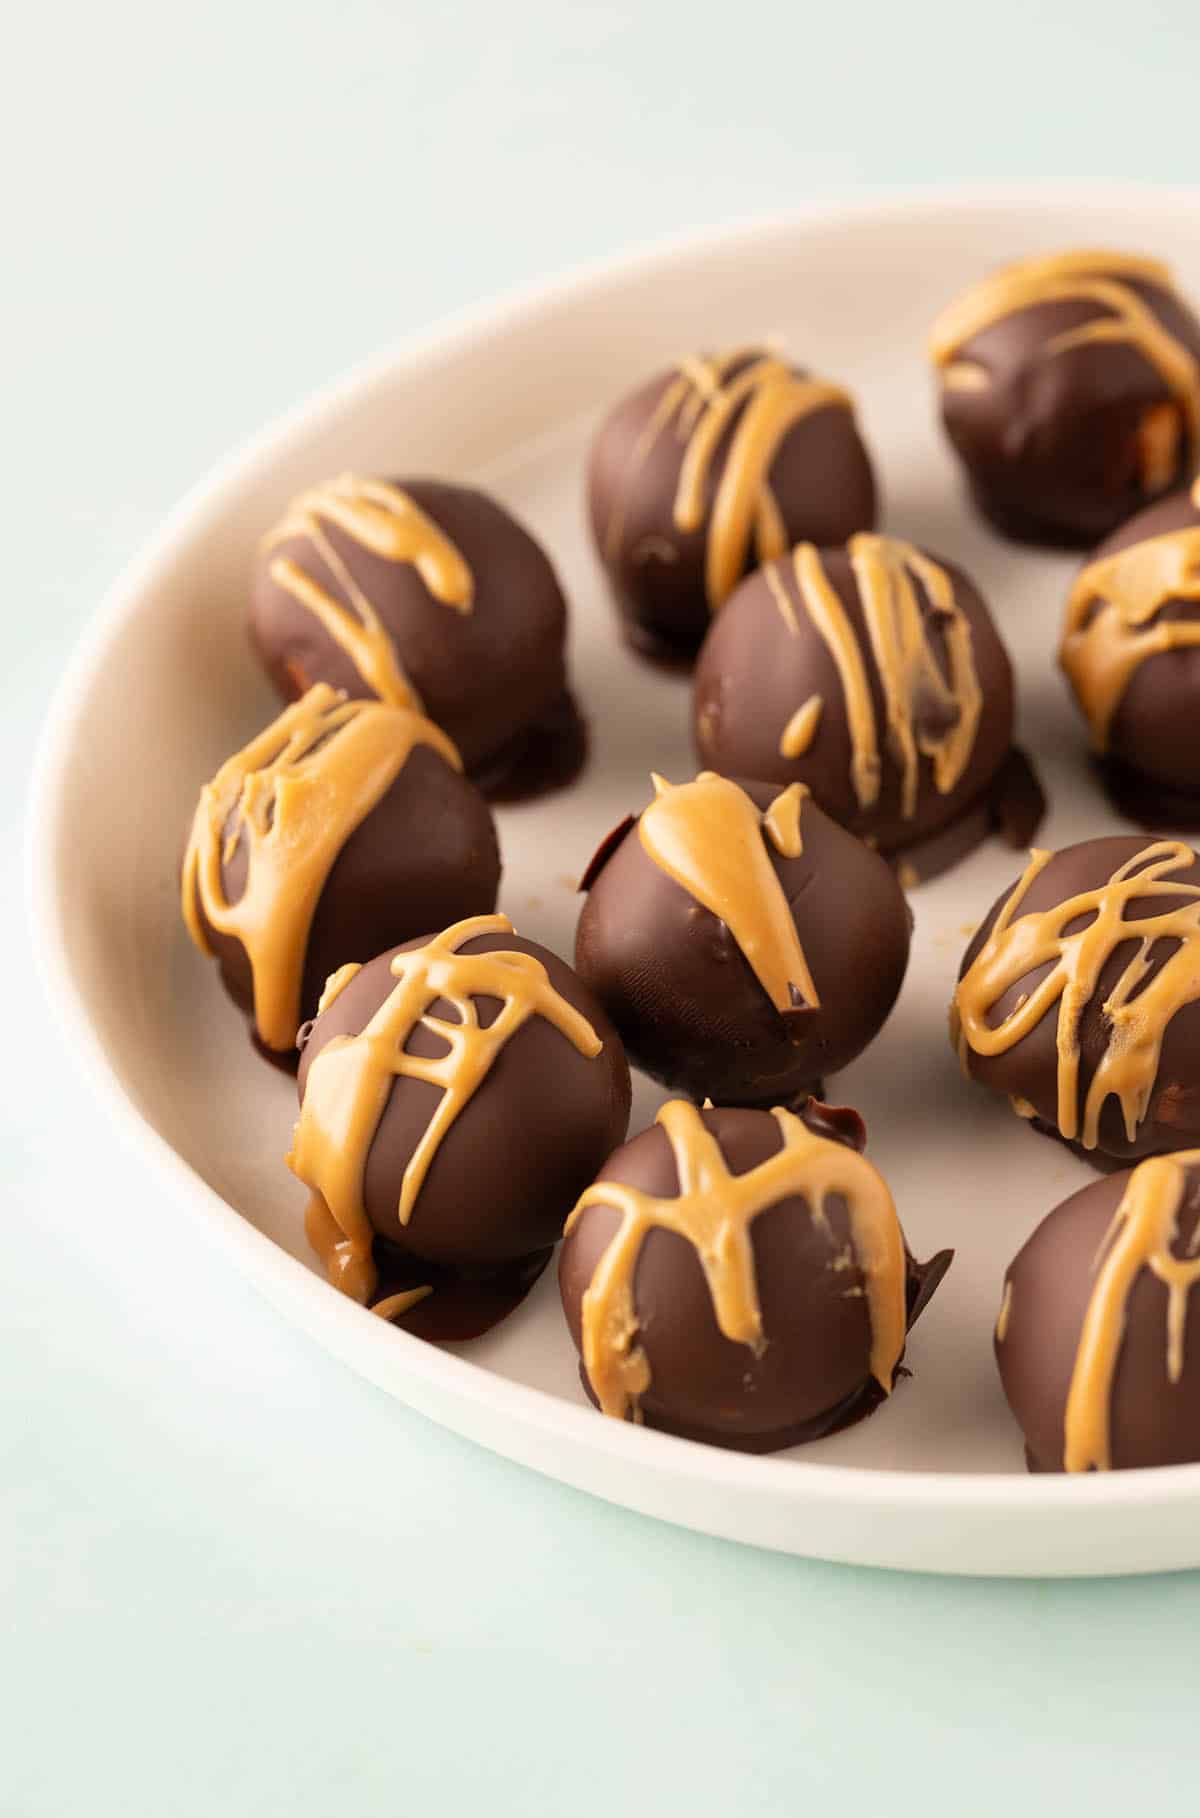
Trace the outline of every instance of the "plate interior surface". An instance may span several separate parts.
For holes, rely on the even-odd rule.
[[[302,1233],[303,1190],[282,1165],[294,1116],[294,1086],[257,1059],[211,968],[187,944],[178,913],[175,869],[199,784],[276,710],[245,637],[247,579],[256,541],[298,487],[341,469],[458,477],[487,486],[532,527],[553,555],[572,605],[572,673],[591,731],[591,764],[571,792],[498,813],[505,866],[501,905],[521,930],[571,957],[578,879],[600,837],[648,798],[650,769],[679,780],[696,769],[688,735],[688,684],[643,667],[622,647],[584,522],[582,465],[597,415],[632,383],[681,352],[776,337],[802,362],[853,387],[884,490],[884,526],[959,561],[979,582],[1019,668],[1021,740],[1036,758],[1052,807],[1039,842],[1056,846],[1121,827],[1087,775],[1083,735],[1053,660],[1073,560],[1004,545],[971,512],[937,425],[923,342],[933,314],[964,284],[1003,260],[1068,244],[1126,244],[1173,260],[1185,290],[1200,295],[1200,244],[1179,197],[964,199],[825,213],[718,235],[557,286],[375,364],[262,439],[189,499],[117,593],[63,691],[42,772],[34,881],[51,985],[100,1081],[132,1110],[137,1139],[278,1305],[373,1380],[490,1446],[635,1508],[765,1545],[881,1564],[973,1571],[1108,1572],[1200,1563],[1200,1467],[1071,1483],[1028,1479],[992,1361],[992,1332],[1004,1264],[1047,1210],[1091,1176],[1071,1155],[1025,1131],[1004,1104],[963,1083],[946,1037],[946,1006],[967,937],[1022,861],[994,842],[912,897],[916,926],[911,968],[896,1013],[869,1052],[828,1086],[830,1098],[859,1107],[916,1253],[954,1245],[958,1260],[909,1345],[913,1376],[869,1422],[801,1451],[753,1461],[603,1422],[584,1402],[551,1271],[511,1321],[461,1354],[433,1352],[344,1303],[318,1279]],[[639,1079],[632,1128],[648,1122],[663,1094]]]

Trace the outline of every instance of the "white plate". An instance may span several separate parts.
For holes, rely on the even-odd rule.
[[[1059,245],[1105,243],[1162,253],[1200,295],[1196,196],[1157,193],[939,198],[829,210],[708,235],[517,298],[364,368],[255,442],[191,495],[116,588],[59,694],[41,765],[32,822],[33,919],[54,998],[97,1083],[181,1208],[203,1219],[272,1302],[338,1356],[407,1403],[497,1451],[631,1508],[739,1540],[842,1561],[971,1573],[1110,1573],[1200,1564],[1200,1466],[1077,1479],[1028,1477],[993,1366],[991,1334],[1003,1266],[1042,1214],[1090,1176],[1071,1156],[1022,1129],[1004,1104],[962,1082],[946,1040],[946,1002],[969,927],[1019,868],[1019,857],[993,843],[917,895],[914,957],[899,1007],[880,1039],[830,1092],[861,1107],[915,1251],[955,1244],[959,1259],[909,1347],[914,1376],[868,1423],[794,1453],[751,1459],[604,1420],[584,1404],[551,1270],[513,1319],[480,1343],[450,1354],[392,1330],[336,1294],[314,1271],[301,1228],[303,1193],[281,1164],[294,1114],[293,1086],[257,1059],[213,972],[186,943],[178,918],[174,869],[198,785],[275,709],[243,634],[247,573],[255,540],[299,486],[338,469],[439,473],[481,481],[522,513],[551,548],[573,604],[573,670],[593,731],[593,762],[575,791],[499,815],[506,869],[501,903],[522,930],[570,956],[578,903],[571,886],[609,825],[646,800],[651,765],[676,779],[691,772],[686,686],[643,668],[621,648],[582,522],[582,455],[597,411],[676,352],[778,334],[801,360],[852,384],[884,482],[887,526],[959,559],[980,581],[1021,669],[1021,735],[1037,756],[1053,805],[1043,842],[1059,845],[1117,825],[1087,779],[1080,728],[1051,660],[1071,560],[1026,554],[997,541],[969,512],[937,429],[922,345],[932,315],[964,284],[999,261]],[[647,1122],[661,1096],[643,1080],[635,1096],[634,1129]]]

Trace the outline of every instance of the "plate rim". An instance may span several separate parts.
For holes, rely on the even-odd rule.
[[[1200,1464],[1126,1470],[1087,1477],[902,1470],[750,1456],[599,1417],[549,1391],[497,1377],[485,1366],[396,1330],[383,1334],[369,1313],[340,1295],[267,1236],[203,1180],[140,1111],[108,1060],[72,973],[58,887],[64,789],[84,702],[111,645],[153,589],[154,575],[172,562],[177,544],[195,535],[302,431],[312,433],[386,374],[393,380],[431,358],[449,359],[479,338],[567,304],[573,294],[651,280],[665,266],[718,253],[733,257],[743,243],[832,225],[945,213],[966,206],[1004,214],[1017,208],[1031,214],[1200,203],[1200,185],[938,185],[812,201],[798,208],[695,228],[510,288],[370,355],[281,413],[210,466],[107,588],[53,692],[34,755],[28,798],[23,867],[26,904],[37,971],[69,1050],[99,1100],[111,1109],[120,1139],[140,1155],[274,1306],[361,1374],[418,1408],[370,1358],[382,1341],[404,1362],[406,1376],[478,1414],[502,1399],[504,1420],[541,1439],[612,1458],[680,1485],[719,1485],[740,1498],[768,1496],[777,1505],[845,1507],[881,1515],[920,1511],[990,1513],[1024,1525],[1051,1514],[1200,1505]],[[712,1531],[711,1520],[690,1523],[686,1509],[667,1518]],[[470,1427],[470,1437],[493,1450],[512,1455]]]

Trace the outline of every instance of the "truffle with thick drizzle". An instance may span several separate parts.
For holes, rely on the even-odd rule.
[[[719,356],[696,355],[682,359],[619,404],[598,432],[590,460],[589,499],[596,546],[612,580],[628,638],[648,655],[686,659],[696,651],[711,618],[750,567],[780,555],[800,537],[832,543],[875,523],[875,487],[870,462],[856,426],[852,399],[842,388],[807,374],[766,349],[745,348]]]
[[[952,1037],[967,1075],[1009,1096],[1023,1117],[1068,1142],[1101,1167],[1200,1142],[1200,858],[1181,841],[1119,837],[1086,842],[1057,853],[1036,851],[1022,876],[994,907],[967,950],[950,1014]]]
[[[1194,735],[1200,703],[1200,487],[1199,483],[1138,515],[1104,544],[1080,573],[1069,597],[1060,654],[1061,664],[1089,729],[1093,752],[1120,809],[1145,823],[1179,829],[1200,825],[1200,744]]]
[[[1005,1277],[1003,1318],[996,1332],[996,1355],[1006,1395],[1025,1437],[1032,1470],[1084,1472],[1200,1461],[1200,1309],[1192,1300],[1200,1281],[1200,1151],[1192,1150],[1147,1158],[1133,1169],[1094,1183],[1055,1208],[1020,1251]]]
[[[907,961],[911,921],[900,889],[884,861],[829,820],[798,784],[777,791],[706,773],[676,787],[655,777],[656,797],[640,816],[606,840],[583,879],[587,897],[577,932],[576,965],[608,1009],[638,1064],[670,1087],[726,1103],[781,1103],[807,1092],[824,1074],[846,1064],[877,1032],[895,1000]]]
[[[471,774],[496,798],[533,792],[569,780],[583,760],[583,733],[569,696],[564,655],[566,607],[554,570],[538,543],[500,505],[476,489],[425,479],[395,481],[345,474],[300,493],[263,541],[256,570],[252,611],[253,637],[272,679],[286,699],[323,680],[358,696],[419,707],[452,736]]]
[[[704,1109],[676,1100],[661,1108],[654,1125],[615,1154],[572,1212],[560,1261],[560,1286],[586,1389],[603,1413],[751,1450],[769,1450],[817,1437],[868,1412],[892,1391],[908,1327],[949,1263],[945,1254],[923,1268],[910,1260],[887,1184],[820,1108],[762,1110]]]
[[[903,855],[908,871],[928,877],[995,829],[1026,845],[1040,819],[1041,797],[1028,766],[1012,746],[1014,706],[1012,668],[982,598],[962,571],[904,541],[863,532],[839,550],[802,544],[744,581],[715,620],[699,656],[694,687],[694,734],[701,759],[717,771],[779,783],[802,782],[827,812],[888,855]]]
[[[940,381],[943,419],[980,507],[1006,535],[1066,545],[1096,542],[1150,501],[1182,484],[1200,456],[1200,323],[1179,295],[1168,267],[1153,258],[1088,249],[1032,258],[993,273],[952,303],[933,326],[929,350]]]
[[[314,1014],[325,977],[344,960],[368,958],[379,949],[441,920],[494,907],[500,861],[491,816],[477,791],[462,775],[458,754],[446,734],[412,709],[376,701],[349,700],[327,685],[317,685],[228,761],[201,793],[183,861],[180,904],[187,929],[201,952],[217,956],[230,994],[251,1015],[259,1045],[282,1055],[294,1050],[299,1025]]]
[[[336,1286],[367,1305],[375,1301],[378,1278],[399,1255],[411,1266],[434,1264],[431,1301],[454,1290],[457,1276],[476,1286],[490,1272],[526,1266],[554,1243],[580,1187],[625,1133],[629,1108],[629,1075],[621,1044],[604,1013],[573,973],[549,952],[515,934],[506,916],[473,918],[333,976],[304,1047],[299,1080],[302,1105],[288,1165],[311,1190],[305,1229]]]

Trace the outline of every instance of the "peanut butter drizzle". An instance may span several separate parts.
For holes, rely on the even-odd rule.
[[[707,771],[677,787],[654,775],[656,798],[638,820],[639,839],[650,860],[728,927],[737,945],[776,1010],[783,1014],[801,1007],[818,1008],[820,1000],[806,961],[785,892],[764,845],[764,832],[784,857],[798,857],[801,850],[800,809],[804,793],[799,785],[789,786],[762,815],[748,795],[735,782]]]
[[[1171,650],[1200,646],[1200,621],[1154,621],[1171,600],[1200,602],[1200,525],[1152,537],[1084,567],[1069,597],[1060,661],[1089,724],[1094,748],[1101,753],[1107,749],[1113,717],[1136,670],[1148,657]],[[1200,511],[1200,480],[1192,490],[1192,501]]]
[[[998,1343],[1005,1343],[1011,1314],[1012,1296],[1012,1284],[1010,1279],[1005,1281],[1003,1291],[1001,1303],[995,1326],[995,1338]]]
[[[1166,1372],[1169,1383],[1177,1386],[1183,1374],[1189,1294],[1200,1279],[1200,1258],[1197,1254],[1200,1224],[1192,1235],[1186,1260],[1173,1254],[1179,1215],[1188,1186],[1187,1168],[1200,1165],[1200,1150],[1144,1160],[1134,1171],[1095,1262],[1095,1280],[1084,1319],[1065,1409],[1063,1465],[1067,1472],[1111,1469],[1110,1424],[1112,1393],[1133,1285],[1143,1270],[1148,1269],[1167,1287]]]
[[[964,1070],[971,1052],[985,1057],[1007,1052],[1030,1033],[1057,1003],[1057,1125],[1062,1136],[1089,1149],[1097,1146],[1101,1113],[1109,1097],[1118,1100],[1129,1142],[1148,1112],[1166,1027],[1180,1008],[1200,998],[1200,886],[1166,881],[1171,873],[1191,867],[1196,856],[1186,844],[1165,839],[1148,845],[1115,871],[1107,882],[1042,911],[1018,914],[1021,903],[1054,854],[1038,849],[1001,911],[988,938],[956,989],[951,1022]],[[1102,1006],[1109,1033],[1106,1047],[1088,1088],[1081,1120],[1079,1107],[1080,1025],[1107,963],[1119,944],[1133,941],[1138,948]],[[996,1026],[988,1017],[1004,994],[1046,964],[1052,968]],[[1172,906],[1159,913],[1124,914],[1132,901],[1172,898]],[[1158,941],[1179,943],[1156,974],[1144,983]],[[1065,931],[1081,919],[1088,924],[1071,934]]]
[[[820,719],[823,706],[822,696],[813,693],[789,718],[779,741],[779,752],[784,758],[794,759],[804,755],[811,747]]]
[[[252,974],[255,1026],[263,1044],[278,1051],[292,1047],[296,1039],[305,956],[313,915],[330,870],[349,837],[387,792],[417,745],[429,746],[459,771],[462,760],[444,732],[415,712],[380,702],[350,701],[324,683],[312,689],[226,764],[201,792],[183,865],[181,895],[183,917],[193,941],[204,954],[212,953],[204,926],[237,939],[245,950]],[[248,871],[242,895],[228,902],[221,873],[244,841]]]
[[[466,615],[474,609],[474,576],[457,547],[400,487],[346,473],[325,485],[308,490],[293,501],[281,523],[263,540],[266,551],[297,537],[307,538],[346,596],[341,601],[290,556],[275,555],[268,570],[273,581],[313,614],[333,639],[348,655],[361,677],[381,700],[420,710],[420,701],[401,670],[392,641],[376,610],[329,538],[324,525],[333,524],[371,553],[389,562],[413,564],[430,593],[440,602]]]
[[[982,711],[982,694],[975,666],[971,630],[948,573],[911,543],[863,532],[850,539],[847,546],[885,704],[887,745],[900,769],[902,816],[910,820],[916,812],[921,756],[931,759],[935,788],[946,795],[958,784],[971,758]],[[792,553],[791,561],[801,602],[830,652],[840,677],[852,747],[851,778],[859,806],[866,811],[878,801],[882,780],[879,734],[864,655],[849,616],[815,546],[802,543]],[[947,678],[933,649],[915,583],[924,588],[932,619],[941,627],[949,673]],[[943,711],[947,724],[943,731],[921,731],[918,724],[921,703],[931,698]],[[796,719],[785,728],[780,748],[785,756],[800,755],[784,749]]]
[[[770,468],[787,433],[804,418],[828,406],[854,410],[850,395],[830,382],[797,376],[783,360],[770,353],[743,348],[716,358],[693,356],[682,359],[635,446],[623,493],[609,521],[605,544],[610,562],[619,554],[629,492],[654,447],[673,424],[685,446],[673,507],[673,526],[682,533],[697,532],[708,522],[706,553],[706,594],[714,613],[742,578],[752,537],[761,563],[782,555],[789,544],[785,524],[769,482]],[[735,415],[740,412],[718,478],[710,512],[707,497],[715,461]]]
[[[661,1200],[630,1186],[602,1179],[585,1190],[566,1225],[568,1234],[589,1205],[606,1206],[620,1212],[622,1221],[603,1253],[582,1300],[582,1353],[588,1380],[603,1412],[613,1418],[641,1418],[640,1401],[652,1381],[648,1359],[637,1342],[636,1273],[645,1240],[655,1228],[673,1232],[694,1246],[708,1283],[717,1325],[724,1336],[761,1356],[767,1347],[755,1274],[751,1227],[756,1215],[786,1198],[803,1196],[817,1225],[828,1230],[826,1201],[841,1194],[848,1209],[853,1249],[865,1283],[871,1329],[870,1374],[889,1395],[906,1336],[905,1250],[891,1195],[876,1169],[854,1150],[811,1132],[794,1112],[774,1108],[782,1139],[780,1151],[744,1174],[731,1175],[720,1146],[693,1104],[677,1100],[665,1104],[656,1115],[671,1145],[679,1181],[679,1196]]]
[[[601,1052],[602,1043],[589,1022],[554,989],[544,966],[533,955],[505,950],[464,955],[459,949],[478,936],[513,933],[512,923],[501,914],[461,920],[420,948],[399,952],[390,963],[396,986],[358,1035],[332,1038],[312,1063],[287,1165],[312,1191],[305,1227],[334,1284],[365,1304],[374,1292],[376,1274],[372,1257],[372,1231],[362,1199],[366,1160],[396,1079],[404,1076],[439,1086],[443,1095],[405,1170],[398,1205],[398,1222],[408,1225],[429,1170],[449,1129],[478,1089],[508,1041],[535,1014],[545,1019],[589,1059]],[[446,1055],[430,1059],[407,1052],[407,1043],[418,1026],[433,1032],[449,1046]],[[480,1025],[475,999],[481,996],[501,1000],[502,1010],[486,1028]],[[458,1020],[432,1013],[438,999],[449,1001]]]
[[[995,272],[951,304],[936,321],[930,339],[930,355],[937,368],[954,370],[960,350],[979,334],[1010,315],[1030,307],[1055,302],[1094,303],[1098,309],[1095,318],[1051,338],[1042,350],[1046,358],[1090,342],[1114,341],[1134,347],[1158,374],[1186,419],[1194,448],[1200,438],[1200,362],[1161,324],[1148,303],[1133,289],[1130,281],[1148,283],[1168,293],[1175,292],[1171,270],[1159,260],[1087,249],[1021,261]]]

